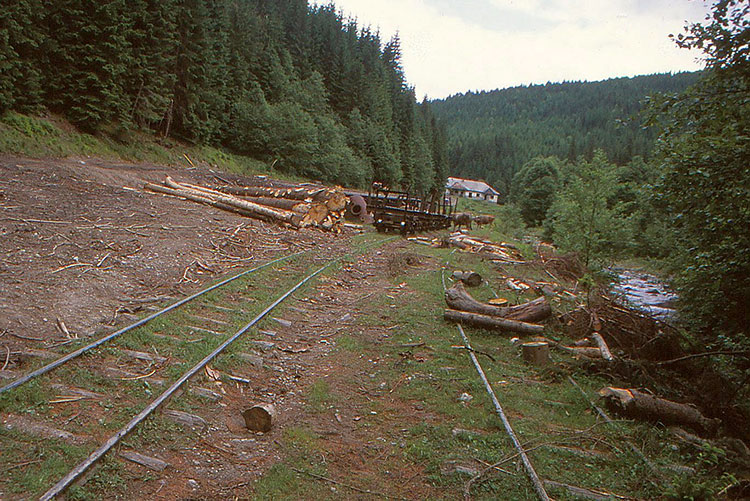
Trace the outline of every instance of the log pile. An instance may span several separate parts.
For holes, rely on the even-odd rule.
[[[150,191],[178,197],[269,222],[274,222],[295,228],[317,227],[329,231],[341,233],[344,222],[343,217],[346,209],[348,198],[340,189],[308,184],[297,185],[270,180],[266,178],[255,178],[249,182],[258,185],[244,186],[228,186],[206,187],[182,182],[178,183],[168,176],[163,186],[147,182],[144,188]]]
[[[469,252],[481,254],[496,262],[515,263],[519,263],[524,262],[523,257],[516,247],[511,244],[502,242],[498,243],[476,237],[460,232],[454,232],[440,242],[443,247],[454,247]]]
[[[524,262],[523,257],[517,248],[512,244],[503,242],[497,243],[469,235],[460,231],[452,232],[448,237],[430,239],[423,237],[411,237],[408,240],[418,244],[427,245],[435,247],[454,247],[467,252],[478,253],[496,262],[519,264]]]
[[[481,303],[468,294],[460,280],[454,286],[446,290],[445,299],[448,306],[444,313],[444,318],[449,321],[468,324],[492,330],[507,331],[525,334],[542,334],[544,327],[534,322],[543,320],[551,316],[551,309],[546,299],[542,297],[520,305],[504,307]]]

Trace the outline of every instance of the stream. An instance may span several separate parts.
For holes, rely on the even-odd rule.
[[[613,288],[616,294],[623,296],[625,300],[633,306],[649,314],[658,320],[667,321],[673,320],[676,316],[674,304],[678,297],[675,293],[671,292],[667,287],[658,277],[644,272],[615,268],[611,270],[618,276],[619,282]]]

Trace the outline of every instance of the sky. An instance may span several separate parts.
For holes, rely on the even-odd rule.
[[[701,69],[699,53],[677,48],[668,35],[681,33],[686,22],[702,22],[710,8],[701,0],[333,0],[346,17],[355,17],[360,25],[369,25],[379,30],[385,42],[398,32],[401,41],[402,61],[408,82],[415,87],[419,100],[426,95],[433,99],[467,91],[489,90],[527,84],[580,80],[592,81],[615,77]]]

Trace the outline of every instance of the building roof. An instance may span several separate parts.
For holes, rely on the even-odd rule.
[[[499,193],[484,181],[471,180],[467,179],[453,177],[449,177],[446,184],[447,188],[468,191],[483,193],[488,193],[494,195],[499,195]]]

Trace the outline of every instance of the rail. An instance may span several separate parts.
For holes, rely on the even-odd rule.
[[[217,289],[244,276],[260,270],[274,264],[302,254],[309,251],[301,251],[268,262],[256,267],[237,274],[181,300],[138,321],[112,333],[57,359],[50,363],[23,376],[0,388],[0,394],[18,387],[30,381],[34,378],[44,374],[105,343],[120,336],[125,333],[142,326],[154,319],[183,305],[207,293]]]

